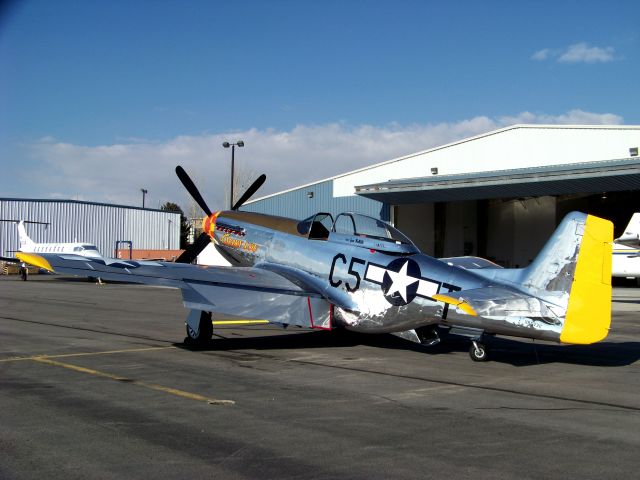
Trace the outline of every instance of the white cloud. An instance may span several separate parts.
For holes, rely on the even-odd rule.
[[[621,116],[610,113],[603,113],[603,114],[584,111],[579,109],[574,109],[559,115],[535,114],[528,112],[523,112],[515,116],[505,116],[500,118],[501,123],[508,125],[519,123],[540,124],[584,125],[601,125],[622,124],[624,120]]]
[[[546,48],[545,48],[534,53],[531,57],[532,59],[540,61],[545,60],[548,58],[551,53],[552,53],[550,49]]]
[[[614,51],[613,47],[607,47],[603,48],[599,47],[591,47],[586,43],[582,42],[570,46],[558,57],[558,62],[565,63],[602,63],[614,61]]]
[[[559,63],[603,63],[612,62],[615,58],[615,51],[613,47],[601,47],[591,46],[585,42],[580,42],[561,49],[551,49],[547,48],[536,51],[530,58],[534,60],[541,61],[552,59]]]
[[[458,122],[403,125],[394,124],[383,126],[364,125],[352,126],[340,123],[317,125],[300,125],[288,131],[250,129],[245,131],[185,136],[179,136],[164,142],[139,141],[99,146],[84,146],[43,138],[31,147],[32,153],[40,164],[35,172],[27,172],[33,191],[42,192],[37,197],[47,195],[52,198],[67,198],[133,205],[141,205],[141,188],[147,189],[147,206],[156,207],[167,201],[179,203],[187,211],[191,202],[174,173],[175,166],[180,164],[188,171],[212,209],[223,208],[224,191],[229,182],[230,170],[230,151],[221,147],[222,141],[244,139],[246,146],[236,150],[236,168],[267,174],[267,181],[259,196],[318,180],[365,166],[518,123],[571,124],[621,124],[622,117],[609,113],[599,114],[575,109],[557,116],[527,112],[496,118],[480,116]]]

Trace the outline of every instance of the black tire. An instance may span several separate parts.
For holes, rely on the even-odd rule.
[[[476,362],[484,362],[488,360],[488,351],[485,345],[477,341],[475,344],[472,343],[469,350],[469,354],[471,359]]]
[[[213,329],[211,312],[202,311],[200,315],[199,330],[197,333],[193,331],[187,323],[186,328],[187,338],[190,343],[200,346],[207,345],[211,340],[213,333]]]

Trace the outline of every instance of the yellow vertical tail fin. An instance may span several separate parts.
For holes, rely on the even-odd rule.
[[[613,231],[613,224],[609,221],[591,215],[587,216],[572,283],[564,325],[559,340],[564,343],[581,344],[590,344],[604,339],[608,334],[611,321],[611,298],[612,294],[611,279]]]

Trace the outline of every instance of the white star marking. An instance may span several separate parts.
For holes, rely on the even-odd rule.
[[[413,277],[407,275],[408,262],[407,260],[399,272],[395,272],[391,270],[386,270],[392,280],[392,284],[389,289],[387,295],[391,296],[398,291],[401,296],[406,304],[407,300],[407,287],[419,281],[420,279]]]

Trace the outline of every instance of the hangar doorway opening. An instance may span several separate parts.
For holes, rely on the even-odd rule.
[[[525,267],[530,264],[564,216],[571,211],[577,210],[611,220],[614,224],[614,236],[619,236],[633,213],[640,210],[640,191],[627,191],[520,198],[489,199],[454,202],[439,202],[395,205],[391,207],[393,224],[410,237],[422,251],[437,258],[470,255],[483,257],[509,268]]]

